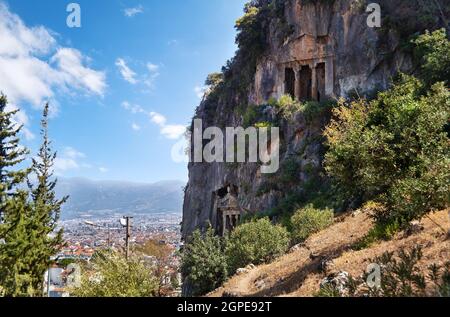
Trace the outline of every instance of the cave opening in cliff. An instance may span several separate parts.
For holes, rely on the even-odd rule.
[[[318,63],[316,67],[317,88],[317,101],[322,102],[325,98],[325,63]]]
[[[296,78],[294,70],[291,68],[286,68],[285,71],[285,94],[289,95],[293,98],[295,98],[295,84],[296,86],[295,80],[296,82],[295,76]]]
[[[301,67],[299,75],[299,87],[300,85],[299,92],[299,100],[302,101],[307,101],[311,100],[312,92],[312,71],[310,67],[306,65]]]

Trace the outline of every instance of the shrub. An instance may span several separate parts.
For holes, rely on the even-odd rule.
[[[138,259],[133,257],[127,261],[123,255],[113,252],[103,252],[95,254],[92,261],[88,268],[87,272],[81,278],[81,284],[70,292],[73,297],[153,297],[157,295],[158,287],[157,279],[152,274],[151,269]]]
[[[415,54],[418,58],[418,62],[421,66],[421,77],[426,83],[431,84],[440,81],[444,81],[448,83],[450,76],[450,42],[447,38],[445,29],[440,29],[431,33],[427,31],[412,42],[416,45]]]
[[[328,227],[333,224],[334,216],[334,212],[330,209],[323,209],[325,210],[316,209],[311,205],[309,205],[304,208],[300,209],[293,215],[291,219],[292,233],[292,237],[295,243],[301,242],[307,239],[311,235],[320,231]]]
[[[209,229],[203,236],[198,230],[194,232],[191,241],[185,247],[181,255],[181,272],[185,281],[190,287],[189,295],[196,296],[204,295],[220,286],[227,279],[227,262],[224,253],[225,242],[219,237],[215,236],[213,230]]]
[[[373,272],[365,272],[359,277],[355,278],[350,275],[345,286],[344,292],[333,285],[328,285],[315,295],[321,297],[341,297],[345,296],[354,297],[424,297],[422,296],[446,297],[450,296],[450,261],[443,266],[439,266],[435,264],[428,267],[428,275],[418,264],[423,256],[421,247],[414,247],[408,250],[401,250],[396,254],[392,252],[387,252],[380,256],[368,261],[380,266],[380,284],[370,287],[367,282],[369,281],[374,282],[373,277]]]
[[[290,95],[282,95],[278,101],[277,106],[282,116],[285,120],[291,120],[295,113],[301,111],[301,104],[297,101],[293,99]]]
[[[226,249],[226,253],[229,265],[230,272],[234,272],[239,268],[244,267],[251,263],[256,265],[270,261],[285,253],[289,246],[289,235],[286,229],[279,225],[273,225],[268,218],[264,218],[243,224],[235,229],[231,234]]]
[[[219,73],[215,72],[217,73],[212,73],[208,75],[206,80],[205,83],[206,86],[210,86],[213,88],[217,86],[221,83],[223,82],[223,74],[221,73]]]
[[[400,250],[396,255],[392,252],[386,252],[381,256],[371,260],[370,262],[378,264],[381,268],[381,278],[379,287],[368,287],[365,282],[368,280],[370,273],[364,273],[362,279],[355,279],[356,283],[361,286],[356,288],[354,296],[396,297],[437,296],[449,296],[449,277],[450,261],[443,268],[435,264],[428,268],[429,273],[425,274],[418,265],[423,257],[422,248],[419,246],[407,250]]]
[[[242,114],[243,122],[243,127],[247,128],[255,124],[258,120],[261,114],[260,113],[260,108],[257,106],[252,104],[248,104],[250,105],[247,105],[245,111],[244,110]]]
[[[334,110],[335,117],[325,131],[329,148],[325,158],[325,167],[328,174],[333,177],[337,185],[344,189],[349,197],[359,198],[363,200],[375,199],[386,205],[388,212],[375,215],[375,219],[386,224],[396,222],[403,224],[417,218],[432,210],[446,208],[449,200],[449,184],[450,174],[448,168],[450,161],[448,138],[445,127],[450,117],[450,93],[442,83],[434,84],[427,94],[423,95],[424,86],[415,78],[403,75],[400,81],[388,91],[379,94],[378,98],[370,102],[360,100],[347,104],[341,101],[340,107]]]

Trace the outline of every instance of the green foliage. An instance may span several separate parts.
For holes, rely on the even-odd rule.
[[[431,33],[427,30],[425,34],[419,36],[417,39],[413,40],[413,44],[416,46],[415,53],[418,59],[418,62],[421,67],[420,76],[426,83],[430,85],[433,83],[441,81],[448,83],[450,76],[450,42],[447,38],[446,31],[444,28]]]
[[[236,28],[238,32],[236,42],[239,46],[239,48],[246,50],[248,54],[254,55],[256,57],[261,54],[264,48],[265,38],[265,34],[261,32],[261,22],[259,18],[260,8],[247,4],[245,8],[245,14],[240,18],[236,22]]]
[[[57,227],[60,216],[62,205],[67,201],[68,197],[63,197],[61,200],[56,198],[55,188],[58,181],[54,178],[53,171],[54,162],[56,158],[56,152],[52,151],[48,133],[48,123],[49,105],[45,104],[43,112],[43,116],[41,122],[41,128],[42,144],[38,152],[37,157],[32,159],[32,171],[37,180],[37,184],[28,183],[32,201],[32,206],[33,212],[30,220],[34,225],[34,229],[37,233],[33,240],[34,247],[32,272],[37,284],[33,285],[37,289],[43,284],[43,276],[45,272],[51,264],[50,258],[58,253],[58,249],[63,243],[63,230],[57,231]]]
[[[285,120],[290,121],[294,119],[294,115],[298,113],[302,113],[308,121],[312,121],[316,118],[322,116],[336,105],[336,102],[332,101],[322,101],[324,102],[310,101],[300,102],[296,100],[290,95],[286,94],[280,97],[279,100],[273,99],[269,100],[268,105],[272,106],[278,110],[278,114]]]
[[[341,293],[340,292],[337,288],[330,285],[326,285],[326,286],[322,288],[315,294],[314,293],[314,297],[323,298],[336,298],[341,297]]]
[[[276,174],[272,174],[266,177],[258,189],[257,194],[260,196],[275,190],[277,191],[281,191],[295,186],[299,179],[299,174],[301,171],[301,166],[296,157],[291,157],[282,162],[280,167]]]
[[[265,122],[259,122],[254,125],[255,127],[255,128],[259,129],[260,128],[270,128],[272,127],[272,123],[264,121]]]
[[[259,107],[255,105],[249,104],[246,108],[242,115],[243,121],[242,125],[245,128],[249,127],[257,123],[258,119],[259,119],[260,115]]]
[[[209,229],[203,236],[198,230],[194,232],[191,241],[185,247],[181,255],[181,271],[186,283],[191,286],[190,295],[197,296],[203,295],[219,287],[227,279],[227,261],[224,253],[225,243],[220,237],[215,236],[213,230]]]
[[[206,80],[205,83],[206,86],[211,86],[212,90],[215,86],[216,88],[223,80],[223,74],[221,73],[219,73],[215,72],[217,73],[212,73],[208,75]]]
[[[32,227],[28,218],[32,212],[27,199],[27,192],[18,188],[24,181],[31,170],[17,168],[17,165],[23,162],[28,151],[19,145],[19,134],[22,127],[14,124],[14,117],[18,111],[7,111],[8,102],[6,96],[0,94],[0,284],[3,296],[31,296],[36,292],[33,288],[34,282],[30,267],[32,265],[31,258],[27,256],[32,252],[31,237],[34,233],[29,231]]]
[[[365,273],[361,279],[355,279],[356,283],[360,285],[360,287],[355,288],[355,292],[352,296],[392,297],[412,297],[435,296],[448,296],[450,262],[443,267],[434,264],[428,268],[429,273],[427,277],[418,264],[423,259],[422,247],[418,246],[408,250],[400,250],[397,255],[392,252],[386,252],[381,256],[369,261],[377,264],[381,267],[381,283],[380,287],[369,287],[363,282],[367,281],[371,272]]]
[[[327,209],[323,210],[316,209],[311,205],[309,205],[300,209],[293,215],[291,219],[292,233],[292,237],[295,243],[303,242],[311,235],[320,231],[328,227],[333,224],[334,218],[334,213],[331,209]]]
[[[17,165],[23,162],[28,151],[19,145],[20,141],[18,135],[22,127],[13,124],[13,117],[18,111],[6,112],[7,100],[3,94],[0,98],[0,215],[0,283],[3,296],[42,296],[42,286],[45,272],[51,263],[50,258],[57,253],[57,249],[62,243],[62,231],[55,232],[62,204],[68,199],[56,200],[54,189],[57,181],[52,180],[52,167],[56,154],[51,151],[47,133],[48,105],[45,106],[42,122],[42,133],[43,141],[36,159],[32,159],[33,164],[31,169],[20,169]],[[25,180],[32,171],[37,179],[37,184],[33,185],[29,182],[28,191],[18,187],[25,188]]]
[[[289,245],[289,235],[285,228],[279,225],[273,225],[268,218],[257,220],[242,225],[235,229],[231,234],[225,252],[226,253],[229,267],[229,272],[234,272],[239,268],[245,267],[249,264],[259,264],[268,262],[285,253]]]
[[[286,120],[290,121],[296,113],[300,112],[302,109],[301,104],[297,101],[293,99],[290,95],[282,95],[279,99],[277,105],[280,111],[281,116]]]
[[[123,255],[113,252],[100,252],[94,256],[91,262],[86,268],[86,270],[81,279],[81,284],[77,287],[71,290],[71,295],[75,297],[153,297],[157,295],[158,285],[157,279],[151,274],[151,269],[138,258],[132,258],[127,261]]]
[[[346,193],[350,197],[361,197],[365,200],[376,199],[384,203],[389,211],[375,216],[377,221],[386,224],[398,221],[402,224],[422,216],[430,211],[447,207],[449,200],[449,182],[450,176],[448,168],[450,161],[448,142],[445,126],[450,118],[450,93],[442,83],[434,84],[424,96],[423,85],[413,77],[403,76],[399,82],[390,90],[379,94],[378,98],[370,102],[360,100],[347,104],[341,100],[339,108],[334,110],[335,117],[325,131],[329,150],[325,157],[325,168],[328,173]]]
[[[386,0],[379,3],[384,9],[384,14],[382,14],[382,26],[380,31],[384,33],[379,38],[388,40],[388,36],[389,32],[395,32],[399,38],[403,41],[403,45],[407,44],[410,38],[416,34],[422,33],[426,30],[433,30],[448,25],[446,25],[450,11],[450,6],[448,1],[442,0],[427,1],[419,0],[409,0],[408,2],[398,1]]]
[[[381,240],[391,240],[395,235],[401,228],[401,224],[399,220],[396,219],[389,222],[376,223],[374,227],[368,232],[368,234],[358,241],[353,247],[354,250],[362,250],[368,248],[375,243]]]

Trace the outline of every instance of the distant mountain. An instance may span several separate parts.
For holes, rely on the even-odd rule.
[[[182,188],[185,184],[180,181],[164,181],[152,184],[124,182],[116,181],[95,181],[79,178],[71,179],[59,179],[56,191],[58,197],[70,196],[68,202],[64,205],[62,215],[62,220],[73,219],[88,214],[95,216],[114,213],[123,214],[147,214],[161,212],[181,212],[182,208],[183,191]]]

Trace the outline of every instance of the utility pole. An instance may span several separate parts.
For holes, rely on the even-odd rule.
[[[131,221],[132,217],[125,217],[126,223],[126,237],[125,241],[126,243],[126,259],[128,262],[129,256],[129,244],[131,236]]]

